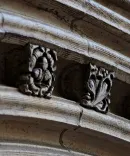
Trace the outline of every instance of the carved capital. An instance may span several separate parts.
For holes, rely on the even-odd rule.
[[[88,68],[86,70],[86,75],[84,87],[84,93],[80,102],[80,103],[82,106],[87,108],[91,108],[99,112],[103,113],[107,113],[108,111],[108,106],[110,103],[110,92],[112,85],[112,81],[114,77],[114,73],[112,72],[107,72],[109,71],[103,68],[99,67],[98,67],[95,65],[89,64]]]
[[[55,75],[54,73],[56,69],[55,63],[57,60],[57,53],[53,50],[37,45],[28,44],[25,48],[27,53],[29,53],[29,55],[28,62],[26,62],[26,66],[23,66],[23,69],[19,79],[18,86],[19,90],[23,93],[28,95],[32,95],[47,98],[51,98],[52,92],[54,88]]]

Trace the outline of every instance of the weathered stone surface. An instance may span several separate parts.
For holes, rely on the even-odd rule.
[[[89,110],[83,108],[76,103],[65,99],[54,97],[51,100],[41,99],[35,97],[31,97],[21,94],[14,88],[2,86],[0,88],[0,114],[1,118],[0,125],[0,139],[6,143],[4,145],[1,140],[1,148],[0,152],[5,153],[2,149],[7,148],[7,153],[9,148],[12,148],[12,155],[17,151],[14,149],[18,148],[20,153],[26,151],[26,153],[33,152],[30,143],[36,145],[36,143],[39,150],[40,150],[38,145],[42,145],[41,149],[46,145],[59,148],[55,151],[60,152],[58,149],[63,148],[67,152],[69,152],[68,155],[73,153],[73,151],[80,151],[80,152],[92,155],[96,154],[106,156],[114,156],[122,154],[129,155],[130,135],[130,127],[129,120],[127,120],[118,116],[108,113],[108,115],[105,115]],[[17,145],[12,143],[12,141],[15,143],[19,142],[24,143],[17,147]],[[30,145],[30,150],[27,149]],[[37,152],[34,146],[35,153]],[[10,142],[10,147],[8,146]],[[25,149],[24,147],[28,147]]]
[[[129,0],[117,0],[113,1],[101,0],[64,0],[66,1],[58,0],[15,0],[11,1],[7,0],[0,0],[0,41],[24,46],[28,42],[45,47],[49,47],[58,51],[58,56],[59,56],[66,60],[64,65],[62,61],[57,64],[61,67],[57,74],[59,77],[59,72],[70,63],[70,64],[74,61],[83,64],[90,62],[106,69],[110,71],[114,71],[118,80],[115,81],[112,92],[112,110],[119,115],[124,116],[120,111],[125,111],[122,110],[125,97],[129,96],[130,72],[130,55],[129,51],[130,47],[130,27]],[[109,113],[105,115],[83,108],[76,103],[62,98],[54,97],[50,100],[42,99],[35,97],[30,97],[19,93],[16,89],[3,86],[0,87],[0,141],[0,155],[45,155],[88,155],[111,156],[130,155],[130,124],[128,120]],[[4,56],[10,56],[10,60],[18,60],[17,54],[13,59],[14,51],[9,51],[12,53],[4,54],[6,51],[1,45],[0,63],[0,76],[0,82],[7,84],[4,78],[8,78],[15,83],[18,72],[8,64],[9,69],[7,75],[2,75],[5,71]],[[81,81],[82,77],[80,74],[77,80]],[[9,72],[13,72],[14,74],[12,78],[9,73]],[[129,100],[125,102],[127,107],[129,101]],[[80,87],[74,89],[83,90]],[[56,90],[55,95],[59,95]],[[20,56],[25,53],[19,53]],[[128,109],[125,114],[129,113]],[[23,59],[20,59],[21,64]],[[74,84],[70,87],[73,88]],[[58,76],[58,81],[60,80]]]
[[[55,156],[53,155],[58,156],[60,155],[65,156],[73,156],[71,155],[78,156],[91,156],[88,154],[84,154],[77,152],[65,150],[66,149],[57,148],[49,146],[32,145],[28,144],[12,143],[7,143],[1,142],[0,145],[0,155],[3,156],[19,156],[17,155],[22,156]]]
[[[116,14],[116,10],[112,11],[108,9],[96,2],[87,2],[86,1],[85,6],[83,7],[84,1],[78,2],[74,1],[66,5],[66,0],[63,5],[63,3],[55,1],[54,4],[56,5],[49,5],[46,1],[44,3],[48,5],[43,5],[43,1],[37,1],[33,2],[27,1],[19,1],[21,2],[13,1],[13,6],[10,1],[6,0],[6,3],[3,4],[3,1],[1,1],[1,9],[9,11],[4,11],[0,14],[1,18],[1,29],[4,35],[1,41],[15,43],[24,45],[28,42],[33,41],[33,43],[43,45],[46,43],[51,44],[52,47],[57,50],[67,51],[68,50],[71,52],[86,56],[91,59],[97,60],[97,63],[102,63],[102,66],[107,66],[108,69],[113,68],[116,73],[118,79],[122,80],[125,82],[130,83],[129,72],[130,65],[129,56],[129,52],[130,46],[128,42],[123,38],[128,38],[129,28],[129,21],[127,18],[123,17],[122,12]],[[66,7],[65,9],[71,13],[69,17],[66,11],[65,16],[62,9],[60,8],[57,13],[58,15],[69,18],[70,22],[68,23],[63,21],[64,19],[56,16],[55,7],[59,9],[59,6]],[[78,14],[82,15],[86,14],[83,21],[81,17],[75,19]],[[74,28],[73,30],[69,27],[75,24],[78,30]],[[41,4],[47,8],[50,6],[50,11],[44,8],[42,9]],[[38,10],[37,5],[41,5],[41,10]],[[86,27],[86,22],[90,23]],[[89,21],[85,21],[90,17]],[[98,22],[99,18],[102,22]],[[98,24],[98,28],[94,26]],[[87,8],[86,3],[89,4]],[[101,9],[104,13],[102,15]],[[77,8],[78,5],[81,8]],[[114,31],[116,27],[117,31]],[[101,27],[103,24],[103,28]],[[114,26],[114,30],[112,29]]]
[[[22,93],[29,95],[39,96],[40,97],[51,98],[52,93],[54,88],[55,76],[56,66],[55,64],[57,60],[57,56],[56,52],[48,48],[43,47],[38,45],[27,44],[24,46],[22,46],[13,50],[8,52],[6,56],[5,63],[5,76],[6,81],[5,79],[6,84],[13,86],[17,86]]]
[[[105,69],[101,67],[97,67],[96,65],[92,65],[91,62],[86,69],[85,75],[84,92],[82,97],[80,103],[83,107],[90,108],[96,110],[97,112],[106,113],[108,112],[108,108],[110,103],[110,93],[112,85],[112,82],[114,77],[114,73],[112,72],[110,72]]]
[[[90,108],[102,113],[107,113],[108,111],[108,107],[111,102],[110,101],[110,93],[112,85],[112,81],[115,76],[114,72],[110,72],[107,70],[101,67],[97,67],[96,65],[92,65],[90,62],[88,65],[75,64],[71,64],[65,67],[60,74],[60,80],[62,80],[58,83],[59,87],[59,91],[63,97],[67,98],[68,99],[80,102],[81,105],[86,108]]]
[[[25,94],[30,95],[32,95],[46,98],[50,99],[53,91],[54,89],[55,76],[56,66],[55,64],[57,60],[57,53],[53,50],[37,45],[27,44],[23,50],[27,49],[26,50],[26,52],[29,56],[27,58],[27,62],[24,63],[26,64],[21,65],[22,67],[22,71],[20,71],[18,86],[20,91]]]

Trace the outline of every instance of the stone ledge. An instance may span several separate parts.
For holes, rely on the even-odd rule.
[[[104,23],[105,23],[110,26],[116,28],[122,35],[122,33],[126,34],[129,39],[130,32],[130,28],[129,30],[130,25],[130,21],[128,19],[117,13],[113,10],[111,10],[105,7],[99,3],[98,3],[93,0],[89,1],[80,0],[76,1],[78,0],[68,0],[64,1],[60,0],[55,0],[61,3],[62,4],[66,5],[66,6],[74,8],[75,10],[79,10],[79,11],[89,15],[95,18],[97,19],[95,20],[99,20]]]
[[[21,44],[23,45],[30,41],[31,42],[32,41],[36,43],[36,44],[40,42],[42,44],[44,44],[43,41],[47,43],[52,44],[58,52],[58,48],[64,50],[64,55],[67,50],[71,52],[74,52],[81,55],[82,56],[87,57],[91,60],[97,60],[97,64],[101,64],[107,68],[107,69],[115,71],[116,75],[117,78],[121,80],[130,84],[130,58],[120,53],[102,45],[95,42],[85,37],[83,37],[78,34],[71,31],[66,31],[63,29],[59,29],[56,27],[51,26],[53,25],[48,25],[45,23],[33,20],[29,18],[10,13],[1,12],[0,14],[1,36],[1,41],[5,42],[9,42],[17,44]],[[82,62],[82,63],[86,63],[86,58],[84,58]],[[62,53],[59,52],[59,54],[62,58]]]
[[[53,97],[53,99],[51,100],[46,100],[46,99],[29,96],[24,95],[18,92],[17,89],[8,87],[5,87],[1,86],[0,89],[0,104],[1,102],[0,109],[0,114],[3,115],[18,116],[31,118],[42,119],[52,121],[61,122],[75,126],[77,126],[79,121],[79,117],[81,110],[81,109],[78,104],[77,104],[73,102],[69,101],[68,100],[69,104],[66,104],[66,100],[61,98]]]
[[[70,14],[70,16],[75,13],[76,13],[77,11],[80,16],[80,19],[79,17],[73,21],[79,20],[79,19],[83,21],[81,22],[85,22],[85,20],[93,23],[100,27],[104,26],[103,27],[108,31],[112,30],[110,31],[112,32],[119,37],[123,38],[129,41],[130,41],[129,32],[130,32],[129,28],[130,22],[127,18],[123,17],[121,13],[120,14],[115,11],[117,10],[112,10],[102,5],[94,0],[89,1],[81,0],[65,0],[67,1],[59,0],[53,0],[55,1],[50,1],[50,5],[49,3],[50,7],[52,2],[55,7],[59,6],[57,12],[62,15],[63,14],[64,14],[60,9],[61,8],[63,8],[63,5]],[[44,11],[45,10],[45,6],[48,6],[48,2],[43,0],[39,1],[40,0],[35,1],[25,0],[26,4],[29,4],[35,6],[33,7],[38,7]],[[65,18],[67,16],[66,14]],[[94,18],[94,20],[91,19]],[[118,1],[117,3],[119,3]],[[60,12],[58,11],[60,10]]]
[[[54,97],[50,100],[28,96],[24,95],[20,93],[14,88],[2,86],[0,86],[0,115],[16,117],[16,118],[20,117],[44,120],[49,121],[53,121],[57,123],[63,123],[71,126],[76,128],[80,127],[79,129],[85,133],[87,132],[87,129],[95,131],[95,133],[100,133],[104,135],[113,137],[119,139],[123,141],[130,142],[130,121],[126,119],[120,117],[109,113],[106,115],[95,112],[88,109],[85,109],[80,106],[76,103],[68,100],[56,97]]]
[[[67,156],[73,156],[71,155],[78,156],[91,156],[87,154],[82,154],[77,152],[71,151],[72,152],[63,149],[46,146],[34,145],[29,144],[15,143],[12,142],[8,143],[4,142],[0,142],[0,155],[5,156],[19,156],[17,155],[24,156],[44,156],[42,155],[47,156],[60,156],[58,155]]]

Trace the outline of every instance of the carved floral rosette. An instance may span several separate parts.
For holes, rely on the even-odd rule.
[[[23,93],[28,95],[32,95],[47,98],[51,98],[52,93],[54,88],[55,75],[54,73],[56,70],[55,62],[57,61],[57,53],[53,50],[51,50],[51,49],[36,45],[28,44],[26,48],[29,49],[26,51],[30,53],[30,56],[28,60],[27,66],[23,73],[21,75],[19,81],[19,90]]]
[[[110,103],[110,92],[112,85],[112,81],[114,77],[114,73],[112,72],[108,72],[108,70],[99,67],[99,68],[95,65],[89,64],[89,72],[87,68],[86,77],[86,79],[84,87],[84,94],[82,98],[80,103],[83,107],[90,108],[102,113],[107,113],[108,111],[108,106]]]

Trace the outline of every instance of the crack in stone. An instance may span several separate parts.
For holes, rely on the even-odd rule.
[[[71,155],[74,156],[74,155],[69,147],[67,147],[64,145],[63,137],[65,133],[67,132],[69,129],[63,129],[62,132],[60,133],[59,142],[62,148],[63,147],[64,149],[67,150]],[[75,131],[80,128],[80,122],[83,114],[83,108],[81,108],[80,114],[79,114],[78,124],[77,124],[76,128],[73,129]],[[71,144],[69,146],[71,146]],[[72,144],[73,144],[73,143]]]
[[[70,149],[64,145],[63,139],[63,135],[64,135],[67,130],[68,132],[68,129],[63,129],[63,130],[60,134],[59,141],[60,145],[66,150],[73,156],[74,156],[74,155],[71,150],[72,149]]]
[[[63,136],[66,131],[68,131],[68,129],[62,129],[64,130],[60,133],[59,142],[62,147],[68,150],[66,146],[64,144],[63,140]]]

